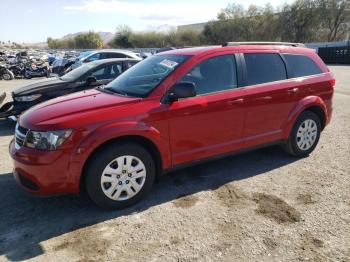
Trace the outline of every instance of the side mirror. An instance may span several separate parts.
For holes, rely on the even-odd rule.
[[[196,96],[195,84],[192,82],[178,82],[180,83],[176,83],[167,93],[164,97],[163,97],[161,102],[165,104],[169,104],[173,102],[179,100],[177,99],[192,97]]]
[[[96,82],[97,81],[96,77],[92,76],[88,76],[86,80],[86,84],[89,85],[90,85]]]

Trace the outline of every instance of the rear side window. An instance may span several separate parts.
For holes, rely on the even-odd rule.
[[[313,75],[322,73],[322,71],[314,61],[308,57],[303,55],[285,54],[283,55],[291,68],[294,75],[294,77],[299,77]]]
[[[253,53],[251,54],[244,54],[245,61],[247,70],[248,85],[253,85],[282,80],[287,78],[286,68],[284,63],[281,57],[277,54],[261,54]]]
[[[197,65],[183,77],[180,81],[186,81],[193,82],[196,87],[196,91],[197,95],[200,95],[212,93],[219,92],[235,88],[237,88],[237,84],[236,63],[234,55],[223,55],[208,59],[202,62]]]
[[[126,58],[128,57],[124,54],[120,53],[107,53],[106,58]]]

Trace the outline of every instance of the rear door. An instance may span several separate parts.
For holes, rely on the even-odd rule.
[[[241,146],[241,138],[244,122],[244,109],[243,105],[244,93],[244,89],[238,88],[237,63],[234,54],[224,55],[204,58],[191,70],[178,81],[189,81],[195,83],[197,96],[176,101],[169,105],[169,133],[173,164],[174,165],[215,155],[235,150]]]
[[[245,65],[245,71],[244,75],[246,90],[246,122],[243,134],[245,145],[248,147],[271,142],[282,138],[282,127],[283,123],[296,102],[296,94],[299,90],[294,88],[293,81],[288,80],[287,66],[282,56],[277,52],[257,52],[252,51],[241,54]]]

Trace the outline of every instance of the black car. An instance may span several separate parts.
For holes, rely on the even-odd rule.
[[[104,85],[110,82],[139,61],[139,59],[119,58],[117,59],[105,59],[91,62],[71,71],[62,77],[41,80],[17,89],[12,92],[13,102],[5,103],[0,109],[0,118],[12,118],[18,116],[24,111],[35,105],[44,101],[64,95],[84,90],[93,88],[97,86]],[[5,92],[0,97],[0,105],[5,97]]]

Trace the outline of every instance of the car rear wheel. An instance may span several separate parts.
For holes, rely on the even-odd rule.
[[[147,150],[140,146],[128,143],[129,144],[112,144],[103,148],[96,153],[89,162],[85,170],[86,174],[86,185],[87,191],[91,199],[98,205],[104,208],[111,209],[117,209],[129,206],[141,200],[150,190],[153,184],[155,177],[155,165],[152,157]]]
[[[285,145],[285,148],[288,153],[294,156],[301,157],[306,157],[314,150],[318,143],[321,131],[321,122],[318,116],[314,113],[310,111],[304,111],[299,117],[295,123],[293,127],[292,131]]]

